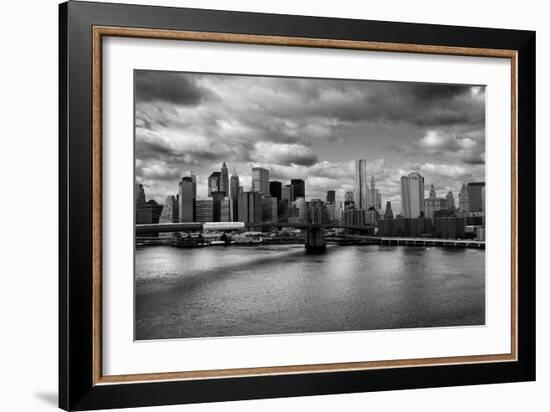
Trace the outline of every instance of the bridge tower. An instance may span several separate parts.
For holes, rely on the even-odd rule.
[[[323,228],[314,226],[310,228],[306,229],[306,235],[305,244],[306,252],[311,253],[323,253],[326,249],[325,232]]]

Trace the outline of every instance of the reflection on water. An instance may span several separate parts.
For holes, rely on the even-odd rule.
[[[399,328],[480,325],[485,323],[484,250],[467,249],[375,246],[329,246],[323,255],[306,255],[303,245],[275,245],[256,247],[209,247],[194,249],[180,249],[162,246],[136,250],[136,339],[227,336]]]

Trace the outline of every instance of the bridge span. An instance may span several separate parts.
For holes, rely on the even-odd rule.
[[[304,229],[306,233],[305,240],[305,247],[308,252],[316,253],[323,252],[326,248],[325,229],[334,228],[350,229],[358,232],[370,230],[371,228],[367,226],[355,226],[335,224],[297,223],[279,222],[256,224],[246,224],[243,222],[212,222],[206,223],[195,222],[191,223],[171,223],[149,224],[139,224],[135,225],[135,230],[136,234],[148,233],[202,231],[207,230],[216,231],[257,230],[276,227],[278,228],[289,227],[300,229]],[[436,246],[462,248],[476,248],[485,249],[485,241],[469,239],[414,238],[402,237],[394,237],[360,236],[361,240],[370,244],[389,245],[420,246]]]

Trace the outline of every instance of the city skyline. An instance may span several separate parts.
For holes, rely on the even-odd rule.
[[[401,177],[416,170],[423,175],[427,186],[434,183],[438,196],[445,196],[450,189],[457,198],[463,182],[484,181],[484,87],[325,79],[304,79],[141,71],[136,71],[136,181],[143,184],[150,198],[162,204],[166,196],[176,194],[178,182],[192,172],[196,176],[197,196],[206,196],[208,176],[225,162],[232,174],[236,170],[244,190],[251,190],[253,167],[269,169],[269,180],[288,184],[292,178],[305,180],[307,199],[324,199],[328,190],[335,190],[336,200],[344,201],[344,192],[355,191],[355,159],[365,159],[367,180],[374,178],[384,204],[389,200],[394,211],[401,212]]]

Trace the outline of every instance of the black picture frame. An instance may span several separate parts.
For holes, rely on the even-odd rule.
[[[297,16],[70,1],[59,6],[59,300],[59,406],[66,410],[83,410],[314,395],[525,381],[535,380],[535,66],[535,32],[527,31]],[[326,372],[317,372],[255,376],[97,385],[93,378],[93,287],[92,264],[93,257],[92,180],[92,39],[94,26],[105,26],[311,38],[458,47],[514,50],[517,54],[517,124],[518,130],[517,163],[517,258],[518,262],[517,295],[517,361]]]

